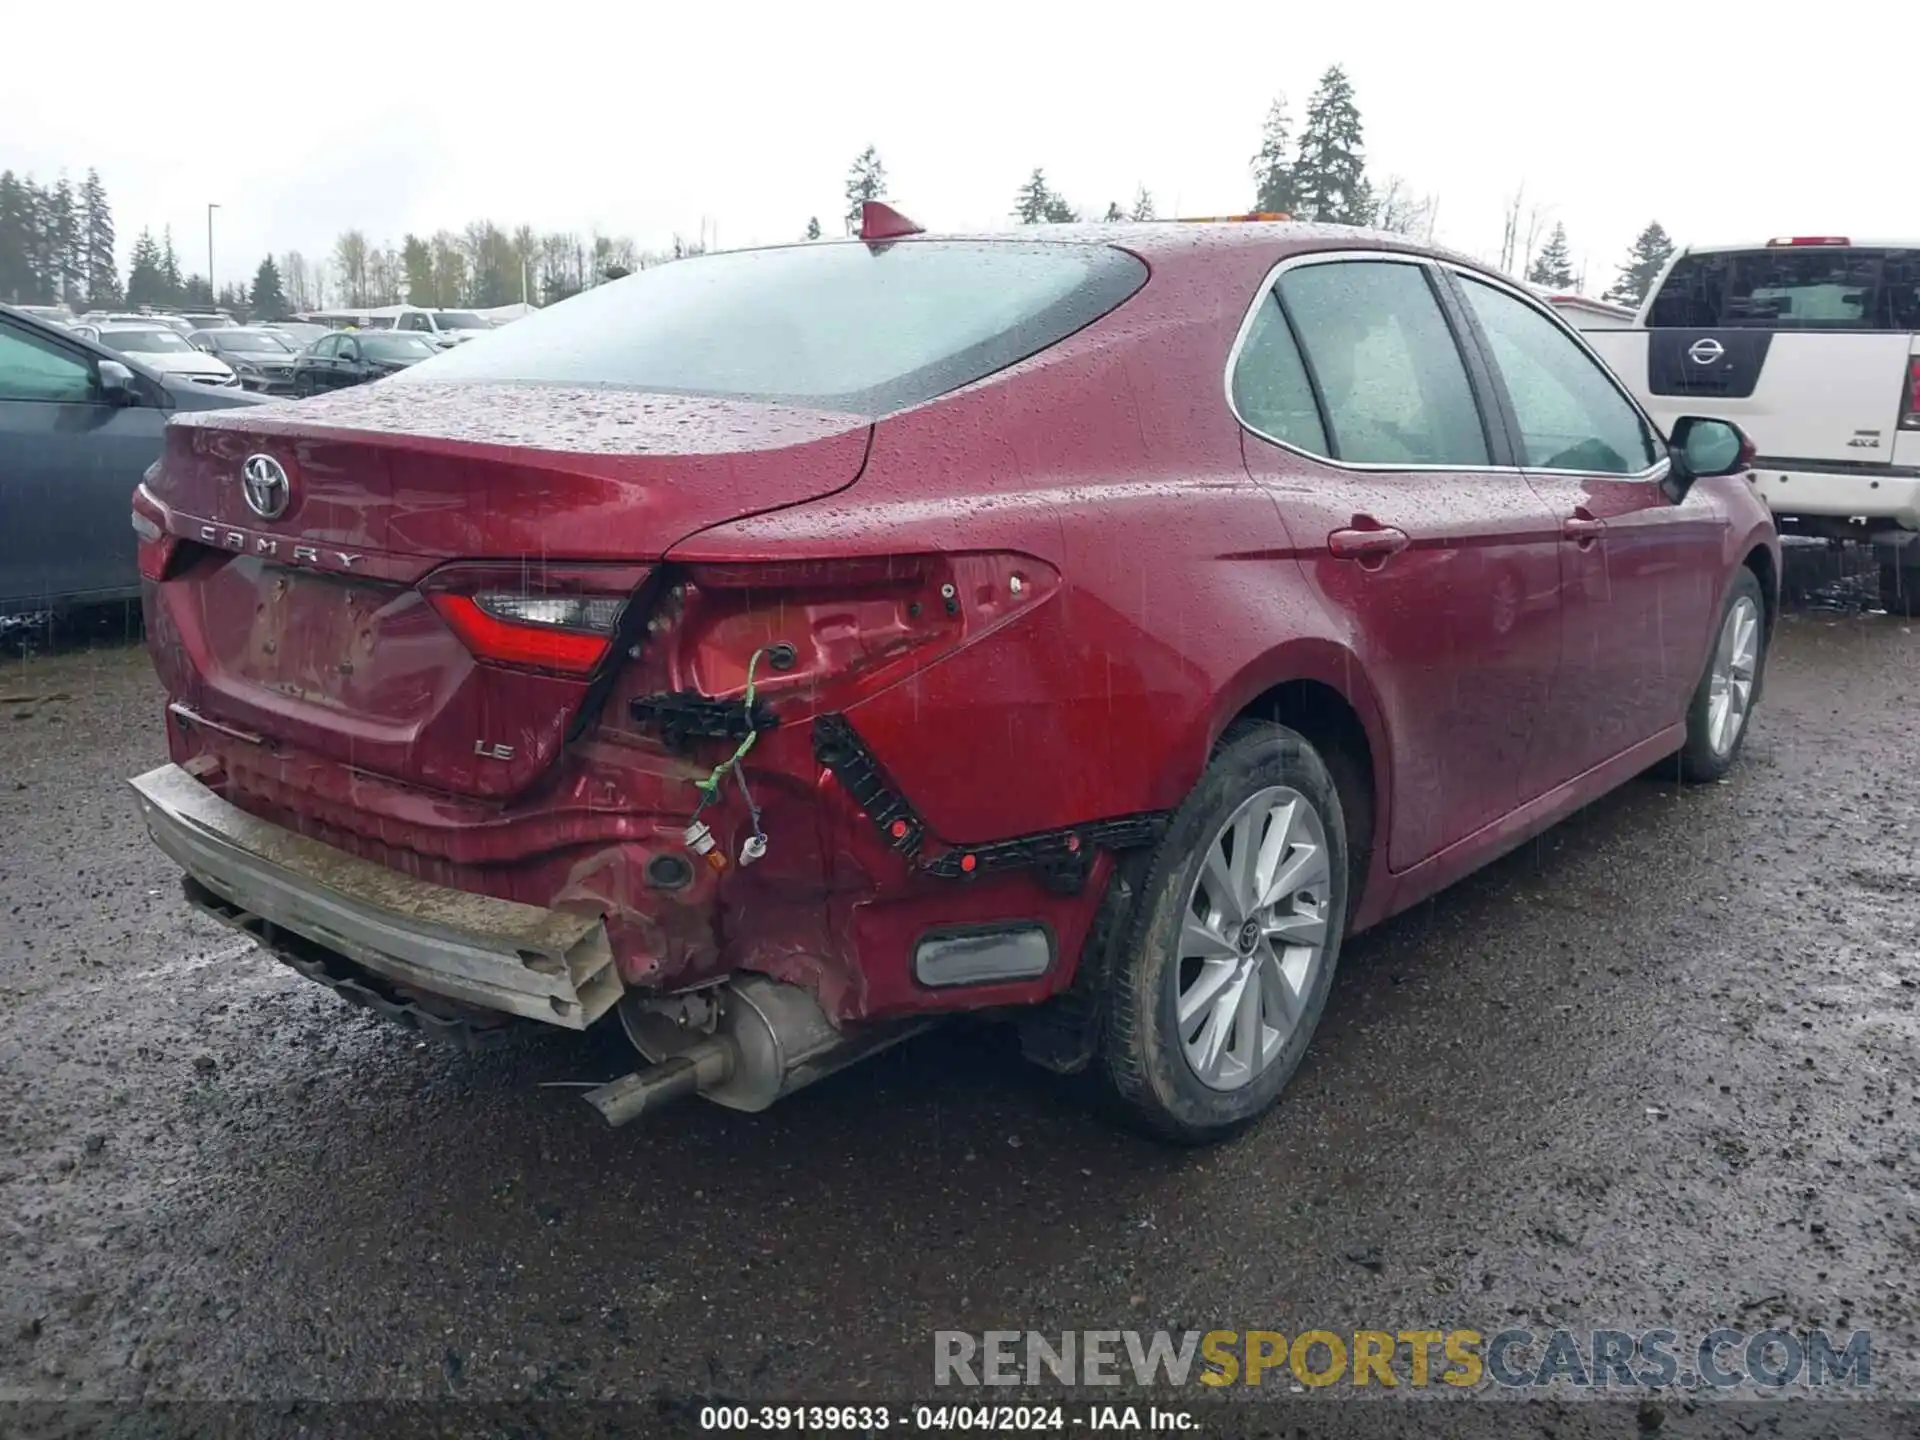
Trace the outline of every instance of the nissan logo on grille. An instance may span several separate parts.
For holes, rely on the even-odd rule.
[[[272,457],[264,454],[253,454],[246,459],[242,468],[242,487],[248,508],[261,519],[272,520],[281,516],[287,509],[291,498],[290,480],[282,465]]]
[[[1710,337],[1704,337],[1694,342],[1687,352],[1688,356],[1696,365],[1707,366],[1713,365],[1721,359],[1725,352],[1724,346],[1717,340]]]

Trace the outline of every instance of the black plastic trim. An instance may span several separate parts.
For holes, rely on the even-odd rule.
[[[657,730],[671,749],[686,750],[694,739],[742,740],[749,734],[774,729],[779,722],[763,700],[755,699],[751,714],[740,699],[714,699],[690,690],[633,698],[629,703],[630,717],[637,723]]]
[[[812,742],[816,759],[832,773],[862,807],[889,846],[914,861],[921,872],[940,879],[964,880],[1022,870],[1036,870],[1049,888],[1071,895],[1084,887],[1094,855],[1100,850],[1127,850],[1155,844],[1167,828],[1169,812],[1145,812],[1019,836],[982,845],[947,846],[929,857],[920,855],[929,833],[926,823],[904,795],[895,788],[845,715],[830,713],[815,717]]]

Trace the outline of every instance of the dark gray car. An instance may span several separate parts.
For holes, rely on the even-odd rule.
[[[294,361],[302,346],[274,328],[226,326],[194,332],[189,340],[193,346],[216,356],[231,366],[246,389],[268,394],[292,394]]]
[[[0,614],[14,614],[137,597],[140,591],[129,501],[145,470],[159,457],[164,426],[172,413],[263,403],[238,387],[215,389],[165,378],[134,360],[0,304]]]

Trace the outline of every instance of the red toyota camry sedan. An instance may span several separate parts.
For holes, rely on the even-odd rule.
[[[605,285],[385,380],[311,401],[179,417],[132,508],[172,762],[133,780],[152,837],[184,870],[187,899],[338,993],[433,1033],[473,1039],[523,1021],[581,1030],[613,1014],[648,1064],[589,1097],[616,1123],[686,1094],[751,1111],[950,1012],[993,1012],[1017,1022],[1027,1054],[1057,1071],[1092,1070],[1135,1123],[1180,1142],[1221,1138],[1267,1110],[1298,1066],[1326,1003],[1344,938],[1431,894],[1659,761],[1688,781],[1721,777],[1741,754],[1777,608],[1779,549],[1736,428],[1700,417],[1663,436],[1576,334],[1523,288],[1471,261],[1358,229],[1263,223],[1108,226],[937,238],[873,206],[864,238],[690,258]]]

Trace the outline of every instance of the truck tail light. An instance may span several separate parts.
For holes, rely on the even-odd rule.
[[[1905,430],[1920,430],[1920,354],[1909,358],[1908,369],[1902,397],[1902,409],[1899,421],[1899,428]]]
[[[435,572],[422,587],[430,603],[471,653],[481,663],[585,678],[597,669],[611,650],[630,599],[647,573],[645,567],[518,565],[459,565]]]

